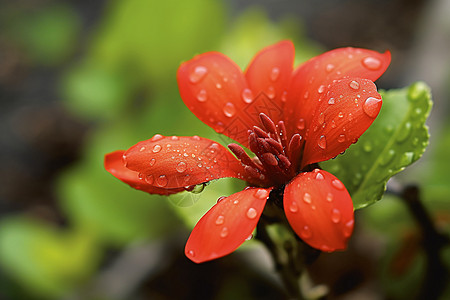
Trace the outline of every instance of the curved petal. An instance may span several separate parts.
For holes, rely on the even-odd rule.
[[[185,249],[185,253],[188,258],[197,263],[204,262],[224,256],[232,252],[242,244],[251,234],[255,228],[264,208],[266,202],[269,196],[271,189],[253,188],[248,188],[221,200],[210,209],[198,222],[192,232],[187,242]]]
[[[220,53],[213,52],[209,52],[197,56],[181,65],[178,70],[177,77],[180,95],[187,107],[202,121],[211,127],[217,132],[225,135],[244,145],[248,145],[248,135],[247,131],[257,124],[258,116],[253,117],[246,113],[245,109],[252,100],[251,91],[248,89],[246,81],[239,67],[227,57]]]
[[[294,72],[287,96],[287,103],[285,107],[285,117],[287,121],[289,135],[296,132],[303,136],[306,130],[310,125],[311,119],[316,109],[317,101],[324,92],[325,87],[334,80],[341,79],[345,77],[354,77],[368,79],[374,81],[382,75],[390,64],[391,58],[390,52],[380,53],[370,50],[355,48],[339,48],[325,53],[309,60],[297,68]]]
[[[266,105],[258,105],[259,113],[264,113],[270,117],[276,123],[282,119],[282,107],[284,103],[289,82],[292,76],[295,50],[291,41],[282,41],[278,43],[267,47],[257,53],[248,67],[245,74],[248,84],[254,95],[265,94]]]
[[[175,136],[169,137],[165,137],[161,135],[156,135],[149,140],[143,141],[128,149],[124,154],[124,162],[126,167],[141,174],[148,184],[160,188],[177,188],[194,185],[225,177],[232,177],[251,181],[252,179],[246,177],[246,171],[239,161],[223,146],[213,141],[196,136],[192,137],[181,137]]]
[[[133,171],[125,167],[123,160],[123,154],[126,152],[123,150],[119,150],[105,155],[104,163],[105,169],[115,177],[134,188],[140,190],[147,192],[151,194],[168,195],[184,191],[186,190],[185,188],[167,189],[155,187],[147,183],[142,176],[140,177],[138,172]]]
[[[352,234],[354,221],[352,201],[344,185],[335,177],[331,174],[322,170],[316,169],[313,171],[300,174],[286,186],[284,193],[284,208],[287,219],[294,231],[309,245],[317,249],[328,252],[345,249],[349,238]]]
[[[324,161],[334,157],[344,151],[362,135],[375,119],[381,108],[382,104],[382,100],[376,89],[375,84],[371,81],[366,79],[350,78],[344,78],[333,83],[327,86],[319,99],[316,111],[312,119],[306,135],[306,142],[303,156],[302,167],[312,163]]]

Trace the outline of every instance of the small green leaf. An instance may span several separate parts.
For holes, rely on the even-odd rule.
[[[361,208],[374,203],[382,197],[386,184],[390,177],[399,172],[420,158],[428,145],[429,133],[425,122],[429,114],[432,104],[429,87],[424,82],[418,82],[413,84],[408,88],[380,92],[383,98],[383,105],[379,115],[372,125],[361,137],[358,142],[350,147],[345,154],[322,164],[324,168],[342,180],[352,197],[355,209]]]

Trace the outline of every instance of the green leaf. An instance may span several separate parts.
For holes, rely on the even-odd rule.
[[[383,105],[379,115],[372,125],[361,137],[358,142],[350,147],[345,154],[321,164],[322,167],[335,175],[344,183],[352,197],[355,209],[359,209],[375,202],[382,198],[388,179],[420,158],[428,145],[429,133],[425,122],[429,114],[432,104],[429,87],[424,82],[418,82],[413,84],[408,88],[380,92],[383,98]]]

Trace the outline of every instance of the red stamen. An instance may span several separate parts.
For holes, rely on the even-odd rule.
[[[270,133],[274,135],[276,134],[276,126],[274,122],[265,114],[264,113],[260,113],[259,117],[265,129]]]

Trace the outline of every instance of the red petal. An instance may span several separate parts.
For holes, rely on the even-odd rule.
[[[372,123],[380,111],[382,103],[381,96],[377,93],[375,84],[371,81],[366,79],[348,78],[337,81],[326,87],[318,102],[317,107],[310,124],[306,138],[302,167],[309,164],[327,160],[336,156],[345,150],[361,136]]]
[[[214,52],[211,52],[199,55],[181,65],[178,70],[177,77],[181,97],[188,108],[202,121],[214,129],[216,132],[224,134],[244,145],[248,145],[248,135],[247,131],[257,124],[257,120],[258,116],[252,117],[245,112],[245,107],[249,104],[245,102],[250,93],[247,84],[240,68],[227,57],[222,54]]]
[[[124,161],[127,168],[140,173],[143,178],[151,185],[162,188],[177,188],[194,185],[225,177],[233,177],[246,180],[245,171],[241,164],[226,148],[219,144],[208,139],[197,137],[179,137],[175,136],[169,137],[164,137],[160,135],[155,135],[152,139],[140,142],[125,152],[124,157]]]
[[[286,187],[284,193],[284,210],[289,223],[298,236],[302,238],[307,244],[317,249],[328,252],[345,249],[349,238],[352,234],[354,221],[353,212],[353,205],[350,196],[341,181],[328,172],[317,169],[312,172],[301,173],[296,177]]]
[[[271,189],[253,188],[248,188],[222,200],[212,207],[198,222],[192,232],[187,242],[185,249],[185,253],[188,258],[197,263],[204,262],[224,256],[232,252],[242,244],[251,234],[255,228],[263,210]]]
[[[282,110],[284,103],[289,82],[292,75],[294,59],[294,46],[291,41],[282,41],[274,45],[265,48],[256,55],[246,70],[245,75],[250,88],[255,96],[264,93],[266,96],[265,105],[257,105],[258,113],[264,113],[270,117],[276,123],[282,119]]]
[[[105,155],[104,165],[106,170],[114,176],[125,183],[138,190],[141,190],[153,194],[167,195],[177,193],[185,190],[185,188],[171,189],[166,189],[155,187],[149,184],[141,177],[139,177],[139,173],[131,170],[125,167],[122,157],[125,152],[124,150],[119,150]]]
[[[367,79],[374,81],[384,73],[390,63],[391,57],[389,50],[383,54],[370,50],[355,48],[341,48],[327,52],[304,63],[295,70],[288,92],[287,101],[284,112],[288,127],[288,131],[291,136],[296,131],[303,136],[310,125],[311,118],[316,110],[317,100],[324,92],[324,88],[334,80],[346,77],[355,77]]]

